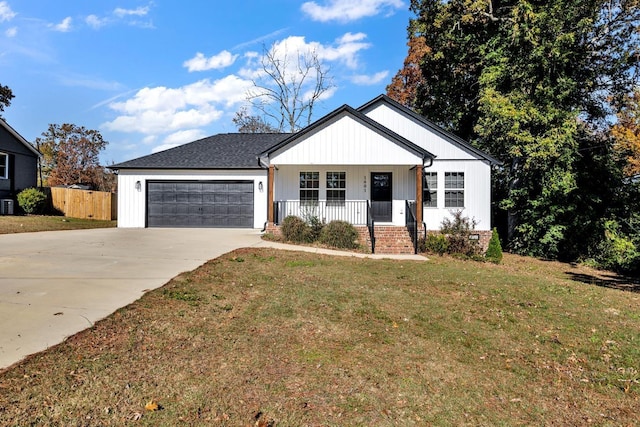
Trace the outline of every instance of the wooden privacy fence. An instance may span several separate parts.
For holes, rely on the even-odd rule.
[[[51,193],[53,208],[61,212],[66,216],[76,218],[84,218],[100,220],[117,220],[117,193],[86,190],[58,187],[50,187]]]

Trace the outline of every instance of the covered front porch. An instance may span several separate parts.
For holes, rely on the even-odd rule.
[[[416,209],[416,205],[422,207],[422,175],[423,165],[348,166],[342,165],[319,166],[299,165],[270,166],[268,177],[268,221],[273,228],[277,228],[287,216],[296,216],[309,222],[313,219],[326,223],[336,220],[346,221],[360,229],[364,240],[374,254],[386,247],[393,253],[404,253],[399,251],[408,240],[411,253],[416,253],[418,236],[424,232],[423,209]]]

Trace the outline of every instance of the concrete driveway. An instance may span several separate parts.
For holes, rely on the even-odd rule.
[[[0,369],[9,366],[30,354],[38,352],[58,343],[141,297],[145,291],[160,287],[177,274],[194,269],[208,260],[237,248],[260,245],[260,234],[257,230],[237,229],[95,229],[90,230],[62,231],[0,235]]]

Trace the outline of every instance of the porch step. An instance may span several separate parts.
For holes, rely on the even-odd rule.
[[[375,254],[414,254],[414,249],[413,244],[409,233],[406,227],[390,226],[375,226],[375,237],[376,241]]]

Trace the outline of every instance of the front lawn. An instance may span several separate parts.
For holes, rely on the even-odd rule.
[[[66,230],[116,227],[118,221],[109,221],[71,218],[60,216],[30,215],[22,216],[0,216],[0,234],[8,234],[28,232]]]
[[[640,423],[640,296],[637,285],[581,267],[506,255],[503,266],[434,256],[429,262],[358,259],[264,249],[237,250],[180,276],[62,344],[30,358],[0,374],[0,420],[2,425],[130,425],[169,426],[182,425],[275,426],[546,425],[632,425]],[[634,291],[623,291],[609,287],[625,287]]]

